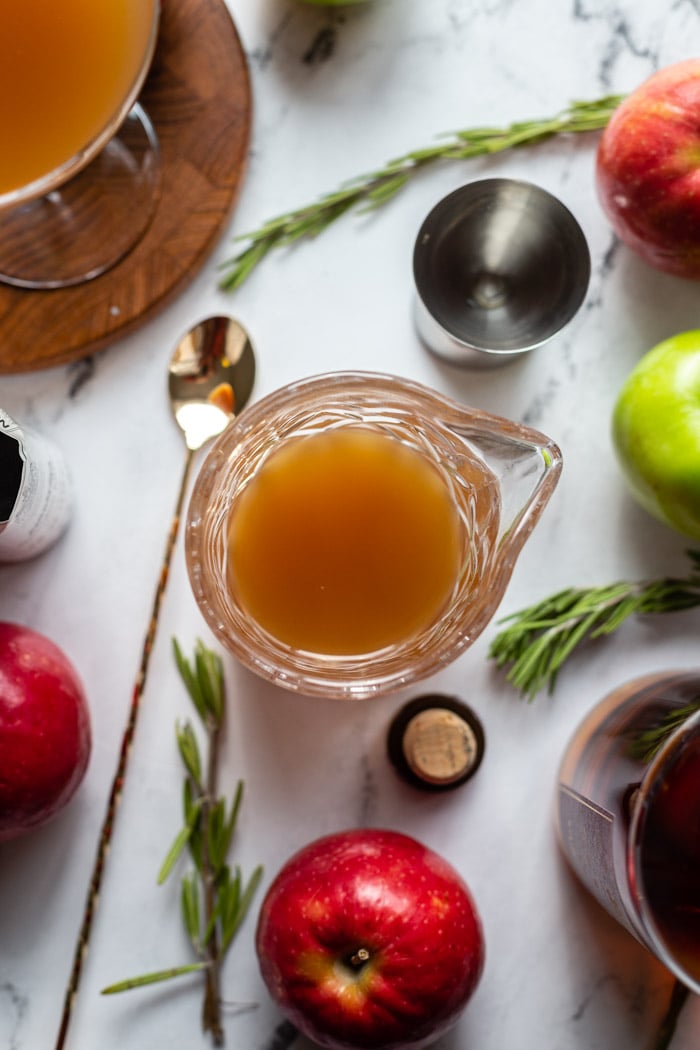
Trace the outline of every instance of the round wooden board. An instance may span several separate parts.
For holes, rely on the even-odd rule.
[[[156,214],[142,241],[122,262],[100,277],[76,287],[46,291],[27,291],[0,284],[0,374],[35,371],[82,358],[131,332],[170,301],[198,273],[230,216],[246,167],[251,123],[251,90],[247,61],[235,26],[223,0],[163,0],[158,49],[140,100],[157,130],[161,150],[162,188]]]

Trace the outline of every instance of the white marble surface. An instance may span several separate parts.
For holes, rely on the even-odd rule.
[[[696,0],[571,0],[382,0],[355,8],[323,10],[289,0],[230,0],[250,64],[255,105],[249,171],[229,230],[194,283],[153,322],[90,360],[44,372],[0,378],[0,404],[16,418],[52,435],[67,454],[75,479],[76,507],[70,529],[58,545],[34,561],[0,569],[0,618],[27,623],[52,637],[70,655],[84,680],[93,716],[94,750],[87,778],[71,806],[47,828],[0,849],[0,1045],[7,1050],[52,1050],[85,894],[184,459],[183,441],[169,414],[164,377],[170,353],[184,329],[210,312],[234,312],[248,327],[260,358],[255,397],[308,373],[345,368],[378,368],[417,379],[465,402],[536,426],[560,443],[566,464],[558,490],[517,565],[499,616],[564,586],[684,572],[687,541],[650,519],[628,498],[611,451],[608,420],[617,389],[640,356],[661,338],[697,325],[698,286],[654,273],[616,244],[595,198],[592,176],[596,138],[557,141],[485,161],[445,164],[421,175],[393,203],[373,216],[347,216],[315,242],[272,255],[236,294],[217,291],[216,266],[233,250],[230,237],[454,128],[554,114],[571,100],[630,90],[657,68],[698,53],[700,9]],[[353,825],[389,826],[416,836],[448,857],[468,880],[483,916],[488,961],[481,984],[457,1028],[437,1044],[438,1050],[587,1050],[649,1047],[671,984],[664,970],[581,891],[559,859],[552,828],[552,799],[559,756],[582,714],[612,687],[645,670],[697,665],[698,612],[630,624],[616,638],[583,651],[563,672],[554,695],[524,704],[485,658],[496,624],[455,664],[424,684],[465,698],[482,716],[487,736],[487,756],[474,782],[445,796],[424,795],[401,784],[384,756],[385,735],[392,713],[419,689],[370,703],[345,705],[288,694],[260,682],[225,656],[231,703],[225,782],[244,776],[247,789],[235,854],[246,872],[262,861],[268,881],[291,852],[318,834]],[[517,364],[489,373],[459,371],[429,356],[416,337],[410,316],[412,244],[423,217],[443,195],[470,179],[495,174],[528,178],[558,195],[577,216],[589,240],[594,268],[585,306],[564,333]],[[98,994],[106,982],[188,958],[173,883],[157,889],[154,876],[178,823],[181,774],[173,740],[174,720],[188,710],[170,655],[170,638],[210,640],[190,592],[178,544],[92,938],[67,1043],[69,1050],[201,1048],[198,980],[109,999]],[[226,1014],[227,1045],[236,1050],[301,1050],[265,994],[253,953],[253,912],[225,967],[225,999],[257,1006]],[[700,1040],[700,1007],[690,1001],[672,1048],[690,1050]]]

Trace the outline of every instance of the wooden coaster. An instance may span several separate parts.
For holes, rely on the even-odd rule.
[[[0,374],[28,372],[80,359],[124,336],[162,309],[200,270],[229,219],[245,171],[250,134],[252,104],[249,71],[238,33],[223,0],[163,0],[159,40],[153,64],[140,99],[156,130],[161,148],[162,193],[154,219],[141,242],[122,262],[98,278],[75,287],[48,291],[22,290],[0,284]]]

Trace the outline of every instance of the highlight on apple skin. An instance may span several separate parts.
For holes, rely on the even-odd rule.
[[[270,995],[285,1016],[307,1037],[328,1050],[414,1050],[428,1045],[456,1023],[479,982],[484,963],[484,940],[481,922],[469,890],[458,872],[443,858],[413,838],[387,829],[351,829],[319,838],[294,854],[274,878],[261,905],[256,934],[256,949],[262,976]]]
[[[622,473],[632,495],[650,514],[683,535],[700,541],[700,329],[672,336],[645,353],[628,376],[617,396],[612,415],[612,441]]]
[[[700,280],[700,83],[700,59],[692,58],[667,67],[654,74],[623,100],[602,132],[596,156],[596,186],[602,208],[620,240],[652,267],[677,276]]]

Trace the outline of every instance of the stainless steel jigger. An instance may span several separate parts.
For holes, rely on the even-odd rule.
[[[457,189],[439,202],[424,220],[414,245],[413,267],[416,287],[415,320],[419,335],[433,352],[453,363],[476,369],[503,364],[549,340],[570,321],[584,301],[590,277],[590,255],[585,236],[573,215],[560,201],[542,188],[526,182],[501,177],[473,182]]]

